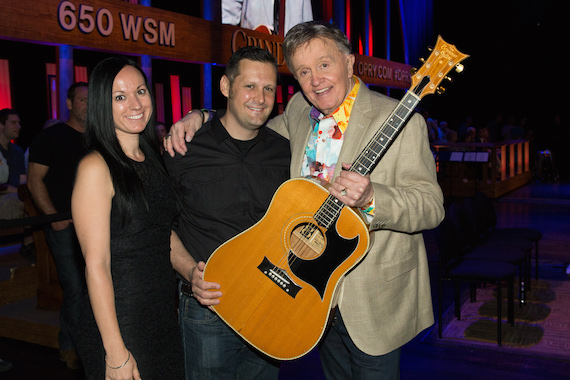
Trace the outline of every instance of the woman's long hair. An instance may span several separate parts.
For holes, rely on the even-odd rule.
[[[111,57],[100,62],[93,71],[89,81],[88,94],[88,108],[86,122],[85,140],[88,151],[98,151],[106,162],[109,168],[115,193],[115,201],[123,224],[134,211],[135,200],[143,199],[146,205],[146,199],[143,186],[131,160],[125,155],[117,138],[112,106],[112,93],[113,83],[118,73],[126,66],[131,66],[137,69],[143,77],[152,102],[152,93],[146,76],[138,64],[132,60],[124,57]],[[158,138],[154,130],[154,112],[145,128],[140,134],[139,144],[146,160],[164,176],[166,182],[170,182],[161,160]]]

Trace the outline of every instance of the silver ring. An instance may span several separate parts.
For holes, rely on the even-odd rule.
[[[342,189],[340,192],[341,195],[343,196],[347,196],[347,194],[346,189]]]

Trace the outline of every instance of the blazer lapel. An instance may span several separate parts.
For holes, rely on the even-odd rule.
[[[370,113],[371,109],[371,104],[370,91],[366,86],[364,82],[359,78],[361,85],[355,100],[346,131],[345,130],[344,140],[335,170],[333,178],[337,177],[342,169],[342,163],[352,163],[368,141],[369,141],[377,130],[370,131],[372,116]]]
[[[311,133],[311,125],[309,113],[311,107],[309,104],[302,112],[300,116],[301,118],[306,118],[307,122],[301,122],[298,127],[294,128],[295,132],[295,135],[290,137],[292,143],[291,146],[292,151],[291,154],[291,177],[297,177],[301,175],[302,164],[306,147]]]

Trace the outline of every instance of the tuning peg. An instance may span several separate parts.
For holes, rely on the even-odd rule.
[[[413,66],[410,70],[411,75],[413,76],[418,70],[418,69],[414,67]]]
[[[433,47],[432,46],[428,46],[427,49],[430,53],[431,52],[433,51]]]
[[[455,67],[455,71],[458,73],[460,73],[464,70],[464,66],[462,64],[458,63]]]
[[[421,57],[420,59],[419,57],[420,62],[425,63],[425,58]]]
[[[437,93],[441,95],[442,94],[447,90],[443,87],[438,87],[436,91]]]
[[[454,81],[452,79],[452,77],[446,76],[445,76],[444,79],[450,82]]]

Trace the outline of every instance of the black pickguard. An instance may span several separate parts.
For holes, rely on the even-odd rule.
[[[327,243],[324,252],[315,259],[307,260],[302,259],[290,252],[288,258],[290,268],[295,275],[315,288],[323,300],[328,282],[332,274],[346,259],[350,257],[359,244],[360,236],[350,239],[346,239],[342,237],[337,233],[336,228],[329,228],[325,234]]]

